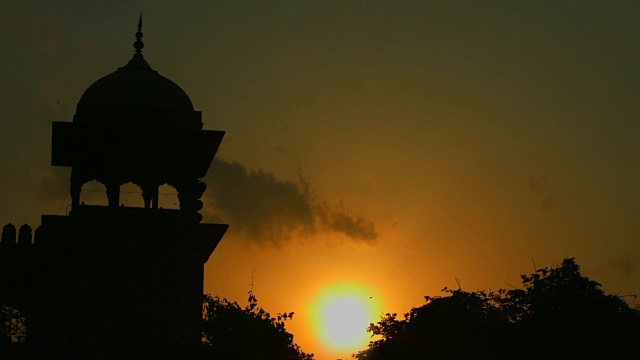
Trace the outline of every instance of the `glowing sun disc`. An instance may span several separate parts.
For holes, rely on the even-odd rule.
[[[318,338],[326,347],[335,351],[355,351],[366,347],[371,336],[365,331],[370,323],[379,320],[378,312],[380,308],[371,291],[358,284],[350,283],[330,285],[322,290],[316,298],[313,308],[315,330]]]

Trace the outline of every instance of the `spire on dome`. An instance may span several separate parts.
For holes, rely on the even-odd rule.
[[[138,29],[135,35],[136,35],[136,40],[133,45],[136,50],[135,49],[136,54],[140,54],[141,56],[141,52],[144,47],[144,43],[142,41],[143,34],[142,31],[142,14],[140,14],[138,25]]]
[[[136,68],[140,68],[154,71],[144,59],[142,53],[142,49],[144,48],[144,44],[142,41],[143,34],[142,31],[142,12],[139,17],[138,25],[138,29],[136,33],[136,40],[133,44],[135,51],[132,59],[125,65],[124,69]]]

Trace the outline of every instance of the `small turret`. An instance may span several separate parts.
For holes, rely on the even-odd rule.
[[[27,224],[25,224],[20,227],[18,237],[18,244],[26,246],[27,245],[31,245],[32,241],[32,228]]]
[[[3,227],[2,235],[1,240],[2,245],[11,245],[16,243],[16,229],[14,225],[10,223],[9,223]]]

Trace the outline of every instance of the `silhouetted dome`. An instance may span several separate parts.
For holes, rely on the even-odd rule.
[[[119,106],[159,110],[182,111],[194,111],[191,101],[186,93],[176,84],[170,80],[160,75],[150,67],[141,54],[136,53],[127,65],[93,83],[84,93],[79,100],[79,104],[94,105]]]

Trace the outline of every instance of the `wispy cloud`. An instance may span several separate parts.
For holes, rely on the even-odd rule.
[[[228,162],[222,159],[216,158],[213,163],[206,179],[208,186],[204,199],[212,220],[229,223],[236,233],[258,243],[272,243],[277,245],[290,240],[295,236],[310,237],[319,233],[339,233],[354,241],[372,243],[379,237],[374,222],[349,210],[341,203],[331,204],[313,195],[307,181],[301,176],[297,182],[277,179],[272,173],[261,170],[251,171],[238,162]]]

